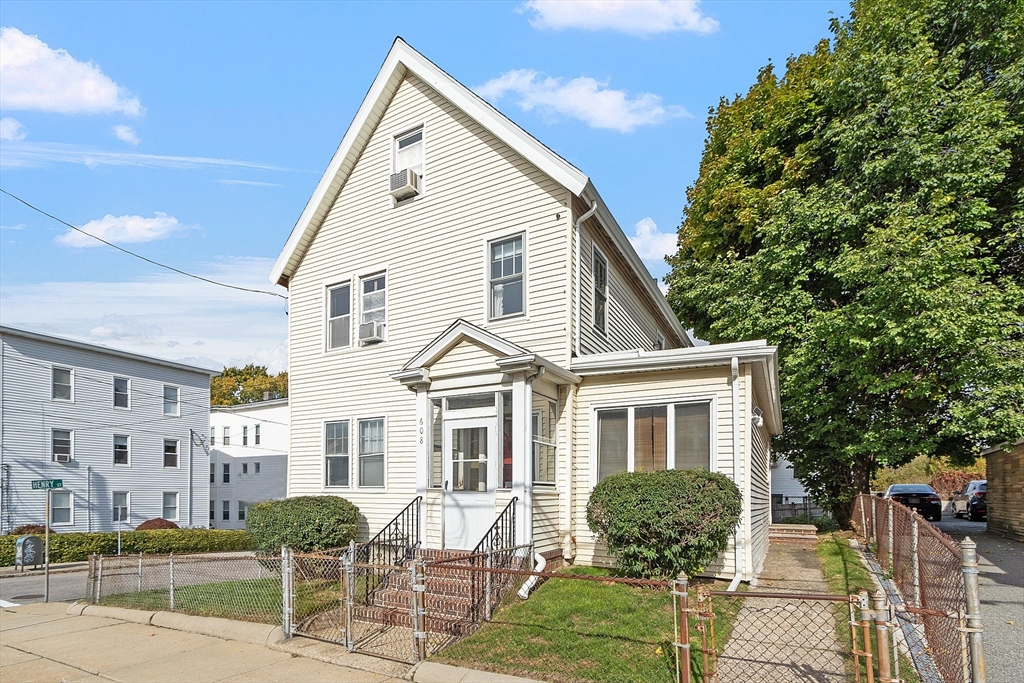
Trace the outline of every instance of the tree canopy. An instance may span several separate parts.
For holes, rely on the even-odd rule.
[[[211,379],[211,405],[235,405],[263,401],[266,391],[272,399],[288,397],[288,375],[286,371],[273,376],[269,374],[266,366],[250,364],[241,368],[235,367],[225,367],[220,376]]]
[[[784,433],[777,443],[813,496],[842,516],[856,491],[866,491],[877,466],[898,466],[923,453],[971,462],[982,445],[1014,440],[1024,434],[1024,4],[1020,0],[854,0],[849,19],[832,21],[833,38],[788,61],[782,78],[768,64],[746,94],[720,103],[709,115],[707,139],[698,179],[688,190],[678,252],[670,258],[669,301],[683,322],[712,343],[764,338],[780,346]]]

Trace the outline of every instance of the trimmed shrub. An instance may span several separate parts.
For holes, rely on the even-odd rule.
[[[46,527],[42,524],[26,524],[16,527],[7,533],[10,536],[35,535],[43,536],[46,532]],[[54,529],[50,528],[50,534],[52,535],[57,533]]]
[[[305,552],[345,546],[356,537],[359,518],[359,509],[346,499],[337,496],[323,495],[297,497],[256,503],[247,510],[247,527],[258,549],[269,552],[278,551],[283,544],[295,550]]]
[[[683,571],[690,576],[699,574],[726,549],[728,541],[740,518],[741,496],[735,484],[724,475],[697,469],[623,473],[608,476],[594,488],[587,507],[587,523],[615,556],[619,570],[629,576],[652,578],[672,577]]]
[[[180,527],[174,522],[161,518],[152,518],[154,519],[147,520],[138,525],[134,530],[138,531],[169,529],[179,529]]]
[[[122,533],[122,554],[135,554],[200,553],[207,552],[254,550],[253,540],[246,531],[238,530],[188,529],[172,529],[170,530],[128,531]],[[117,554],[117,532],[96,532],[91,533],[63,533],[50,536],[50,557],[52,563],[86,561],[91,554]],[[14,562],[15,536],[1,536],[0,541],[0,566],[11,566]]]

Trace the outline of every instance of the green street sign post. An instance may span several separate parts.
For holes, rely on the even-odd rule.
[[[44,564],[45,583],[44,584],[44,602],[48,602],[49,596],[49,533],[51,521],[51,493],[53,488],[63,488],[63,479],[44,479],[42,480],[31,480],[31,486],[33,490],[46,490],[45,519],[45,537]]]

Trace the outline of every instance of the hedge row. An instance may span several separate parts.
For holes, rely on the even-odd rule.
[[[185,529],[167,529],[169,530],[126,531],[121,534],[121,553],[136,554],[196,553],[203,552],[251,550],[255,547],[251,536],[243,530]],[[84,561],[92,554],[117,554],[117,532],[94,532],[90,533],[70,533],[50,534],[50,558],[52,563]],[[15,545],[18,536],[1,536],[0,541],[0,566],[10,566],[14,564]]]
[[[359,510],[353,503],[341,497],[329,495],[304,496],[256,503],[247,510],[247,527],[258,549],[271,552],[285,544],[298,552],[309,552],[346,546],[358,534]]]

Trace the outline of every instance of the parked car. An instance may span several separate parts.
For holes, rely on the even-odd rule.
[[[965,490],[955,492],[952,501],[954,518],[968,517],[972,521],[979,521],[987,517],[987,503],[986,499],[987,487],[987,480],[975,480],[970,482]]]
[[[916,511],[927,519],[941,521],[942,502],[940,497],[931,486],[920,484],[894,484],[889,486],[883,497],[896,501]]]

